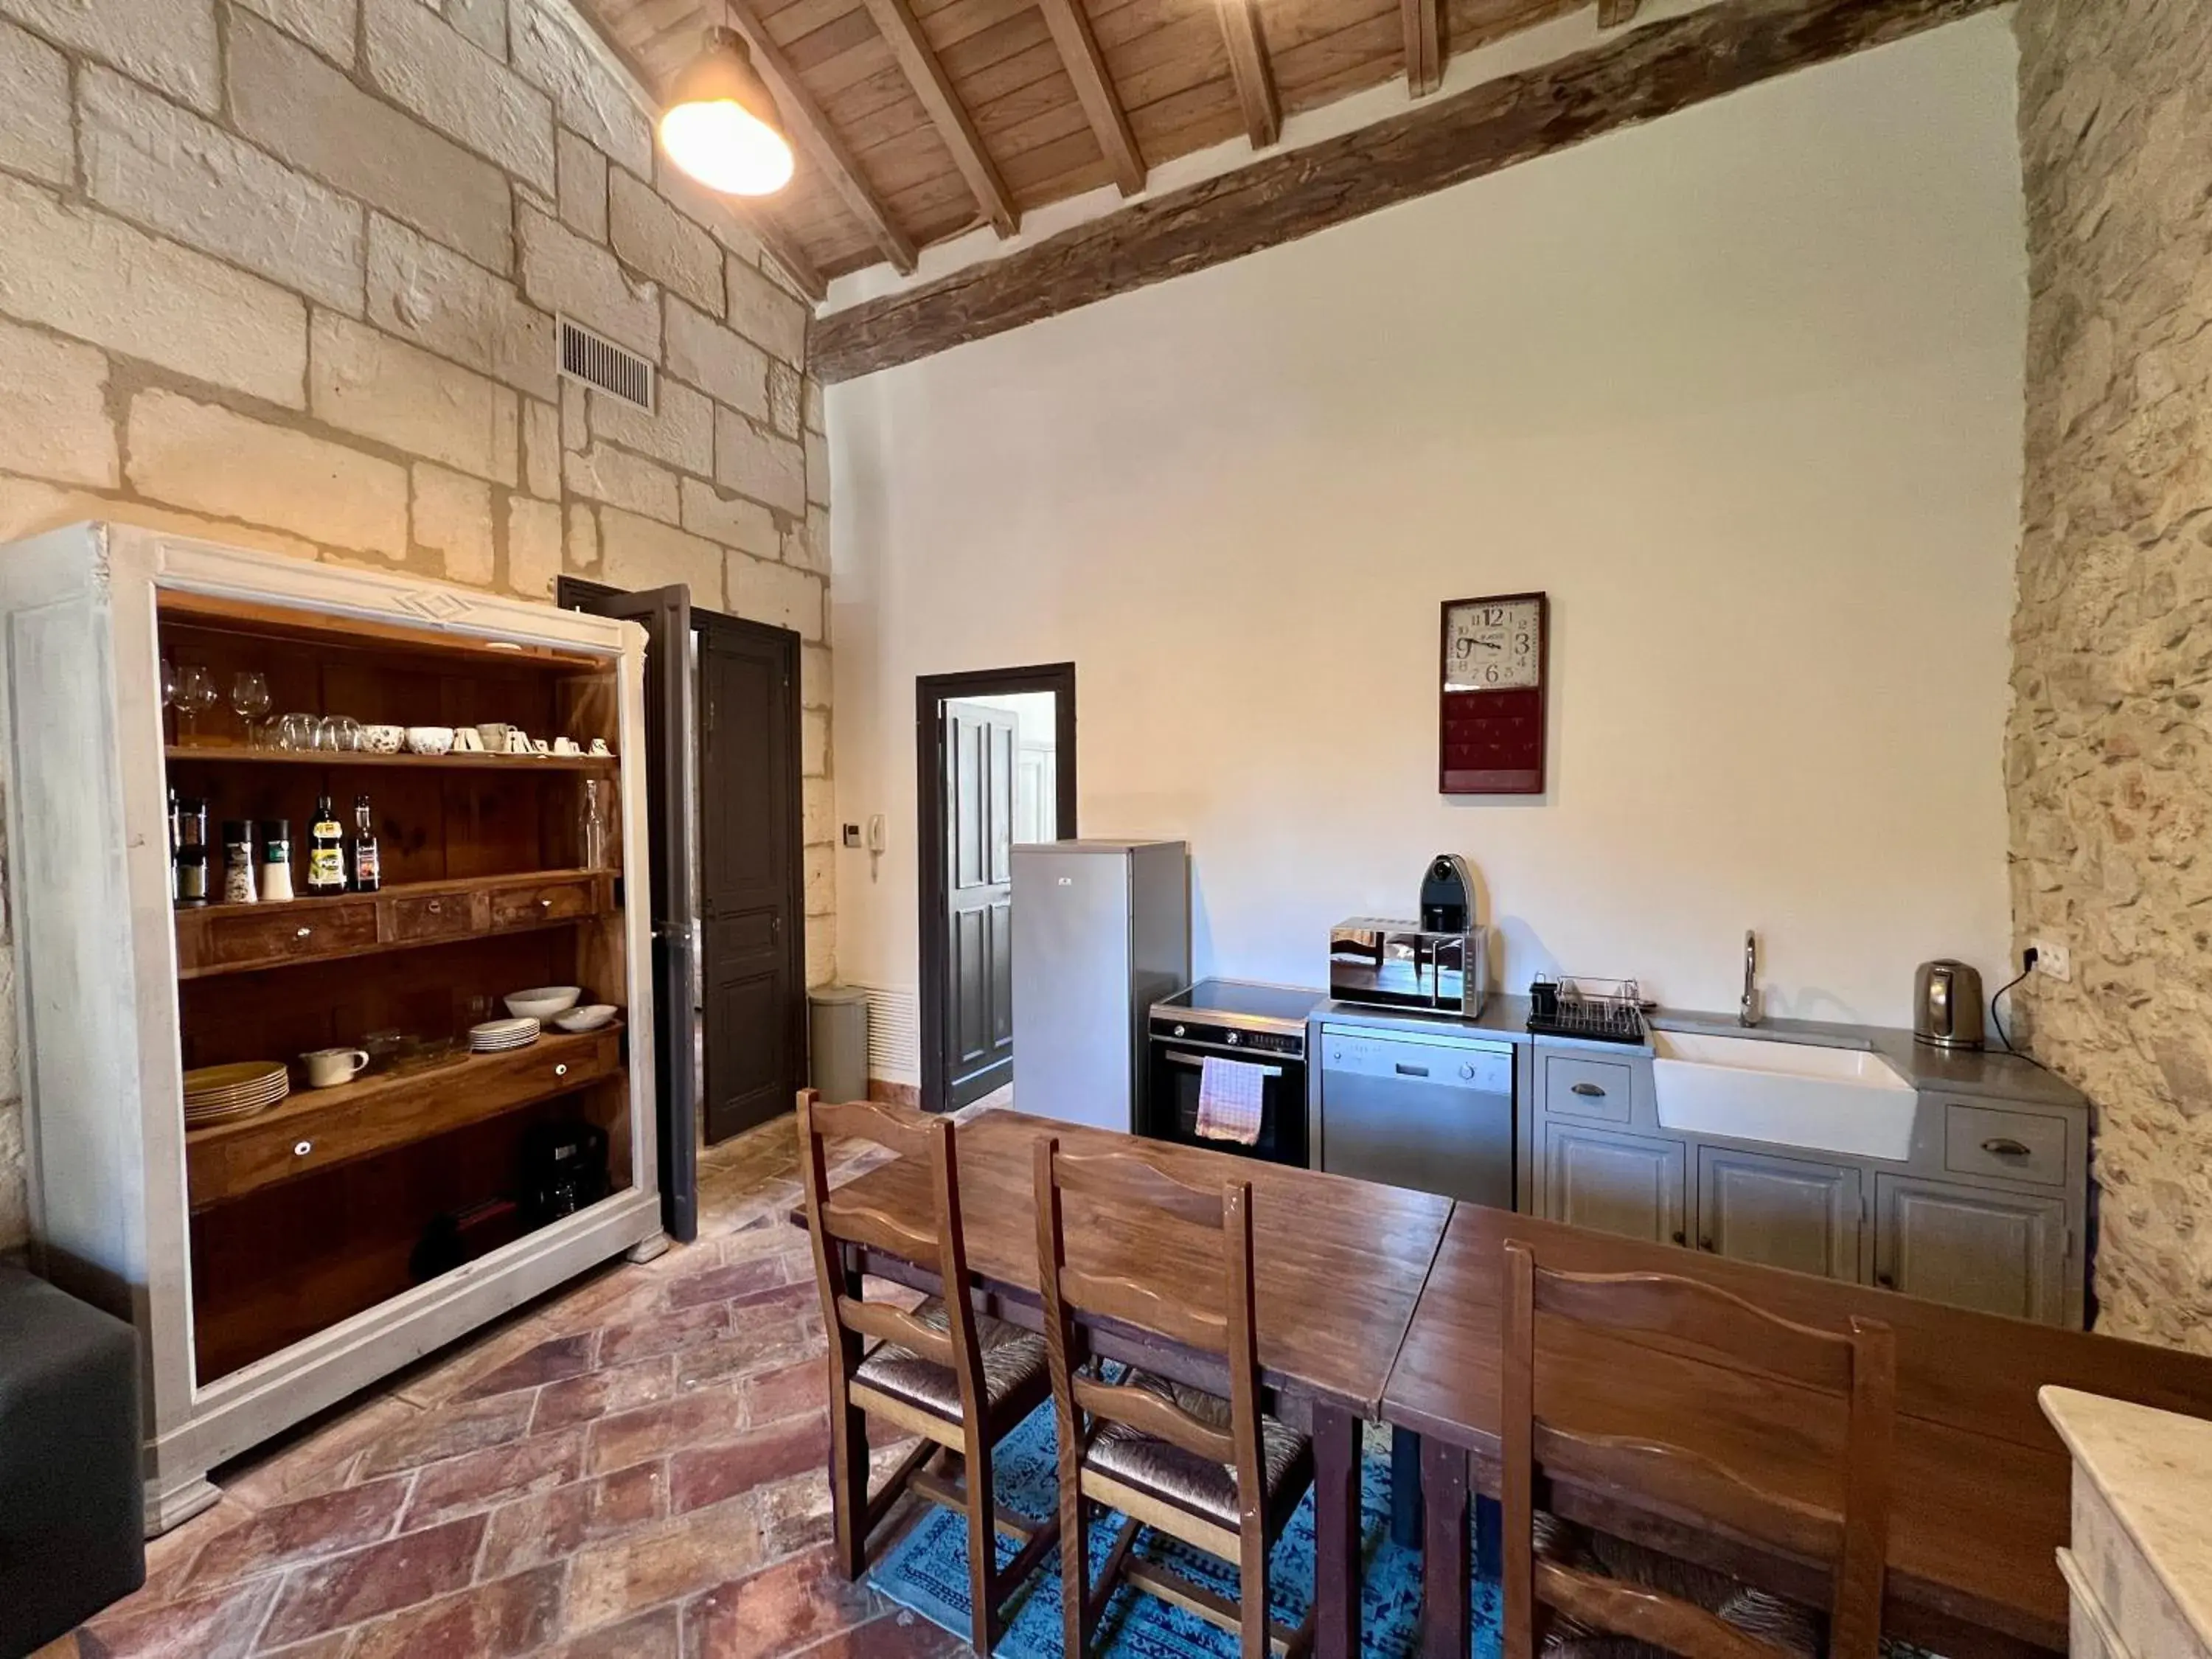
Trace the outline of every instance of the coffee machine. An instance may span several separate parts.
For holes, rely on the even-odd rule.
[[[1418,921],[1367,917],[1349,918],[1331,930],[1329,993],[1337,1000],[1478,1017],[1488,994],[1488,928],[1476,920],[1474,882],[1468,865],[1459,854],[1439,854],[1425,868],[1419,889]]]

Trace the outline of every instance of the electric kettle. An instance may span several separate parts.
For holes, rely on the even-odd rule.
[[[1963,1049],[1981,1049],[1984,1042],[1984,1008],[1980,975],[1974,967],[1951,958],[1923,963],[1917,968],[1913,998],[1916,1041],[1936,1046]]]

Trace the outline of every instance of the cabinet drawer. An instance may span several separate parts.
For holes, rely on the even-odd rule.
[[[1946,1107],[1945,1166],[1953,1173],[1993,1176],[2049,1185],[2063,1185],[2066,1177],[2066,1121],[2063,1117],[1953,1103]]]
[[[587,878],[494,892],[491,897],[490,927],[496,931],[526,927],[592,914],[596,908],[594,880]]]
[[[210,916],[202,941],[206,962],[232,967],[255,963],[272,963],[372,946],[378,939],[375,903],[365,898],[309,908],[295,907],[263,914]]]
[[[476,896],[466,893],[448,893],[428,896],[395,897],[386,901],[386,940],[394,943],[413,943],[465,935],[479,930],[481,925],[476,915]]]
[[[1544,1105],[1547,1112],[1626,1123],[1632,1117],[1632,1069],[1628,1064],[1548,1054],[1544,1058]]]

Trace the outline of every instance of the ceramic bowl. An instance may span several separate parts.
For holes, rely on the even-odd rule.
[[[511,1014],[519,1018],[548,1019],[568,1012],[577,1005],[582,994],[580,987],[569,986],[532,988],[506,995],[502,1000]]]
[[[393,725],[365,725],[359,729],[360,746],[364,751],[379,754],[394,754],[400,751],[405,734],[405,728]]]
[[[434,757],[447,755],[451,750],[453,739],[453,728],[444,726],[411,726],[405,729],[404,739],[407,749],[415,754]]]
[[[577,1007],[556,1018],[553,1023],[562,1031],[575,1033],[586,1032],[600,1029],[610,1024],[619,1011],[616,1006],[599,1004]]]

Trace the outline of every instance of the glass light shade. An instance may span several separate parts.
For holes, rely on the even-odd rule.
[[[793,155],[769,92],[754,67],[742,38],[726,28],[710,29],[705,51],[678,77],[658,131],[664,150],[678,168],[710,188],[726,194],[756,196],[769,194],[786,185],[793,173]]]

